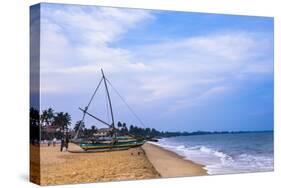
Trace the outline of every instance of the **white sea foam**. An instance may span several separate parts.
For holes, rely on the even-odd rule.
[[[205,165],[205,168],[209,174],[225,174],[230,173],[249,172],[268,171],[273,170],[273,157],[269,156],[256,156],[248,154],[243,154],[233,157],[221,151],[205,146],[200,145],[187,147],[189,146],[181,144],[177,145],[177,143],[170,143],[165,140],[161,140],[158,143],[152,142],[151,143],[176,153],[182,156],[186,159],[191,160],[195,162],[200,164]]]

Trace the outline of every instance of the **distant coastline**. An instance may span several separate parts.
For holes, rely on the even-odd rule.
[[[200,135],[204,135],[221,134],[239,134],[256,133],[262,133],[273,132],[273,130],[264,130],[260,131],[201,131],[189,132],[185,131],[181,132],[159,132],[158,136],[163,137],[169,137],[186,136]]]

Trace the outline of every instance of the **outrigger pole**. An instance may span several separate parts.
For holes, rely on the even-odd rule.
[[[84,110],[81,108],[78,109],[80,110],[84,113],[90,116],[104,124],[110,127],[112,126],[109,124],[97,117]]]

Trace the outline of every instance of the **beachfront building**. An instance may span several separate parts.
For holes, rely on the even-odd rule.
[[[93,135],[93,136],[98,137],[104,137],[109,136],[112,131],[112,128],[101,128],[97,130]]]
[[[51,133],[55,133],[60,131],[60,127],[58,126],[53,125],[51,126],[47,126],[41,127],[45,130],[43,131],[47,131],[45,132],[49,134]]]

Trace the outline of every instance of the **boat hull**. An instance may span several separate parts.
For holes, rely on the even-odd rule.
[[[143,140],[134,140],[136,141],[131,141],[117,142],[113,144],[114,143],[81,143],[80,146],[82,149],[86,151],[91,150],[110,150],[127,149],[135,147],[138,147],[144,144],[146,142]]]

